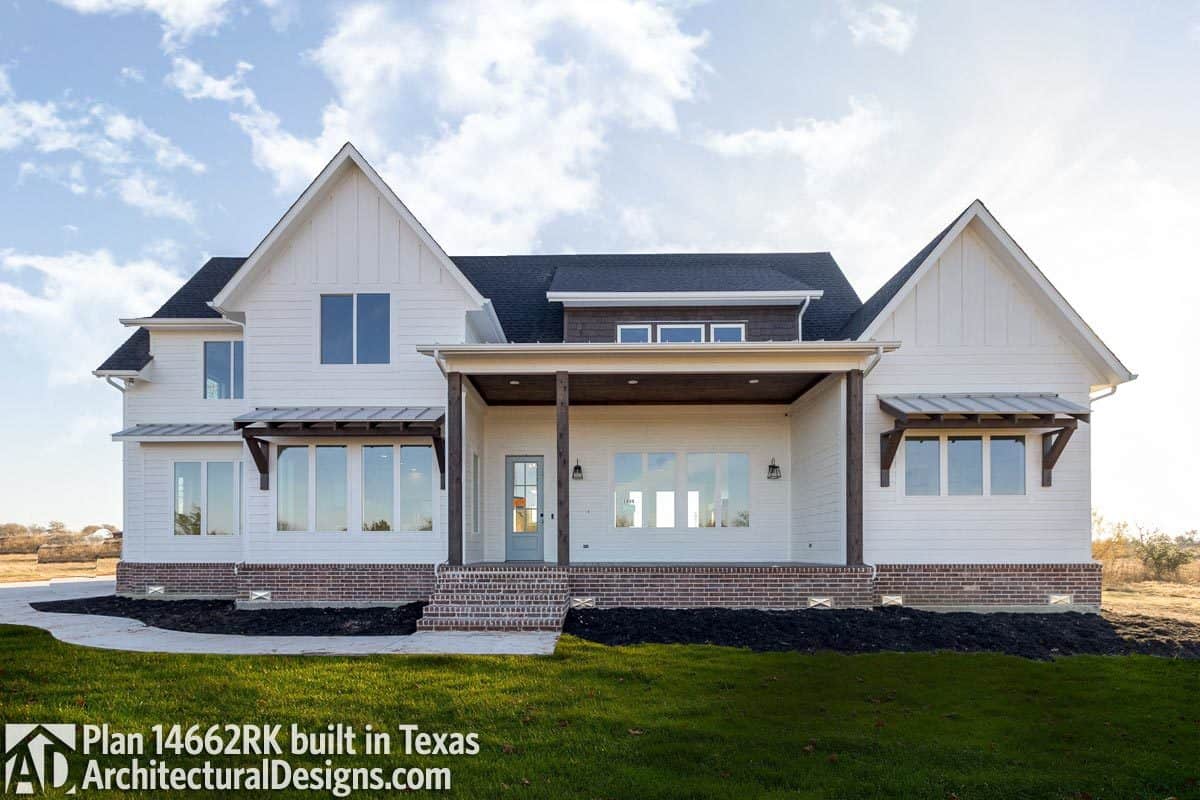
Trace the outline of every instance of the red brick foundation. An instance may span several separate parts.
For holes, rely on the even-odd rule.
[[[237,565],[233,563],[158,563],[130,562],[122,560],[117,564],[116,592],[120,594],[146,594],[148,586],[161,585],[168,594],[222,597],[233,597],[236,591]]]
[[[409,602],[429,599],[433,591],[434,579],[434,564],[240,564],[237,578],[237,597],[248,600],[251,590],[270,590],[272,601],[364,601]]]
[[[905,606],[1046,606],[1050,594],[1070,594],[1074,605],[1099,607],[1101,594],[1101,565],[1097,563],[1076,563],[1072,564],[977,564],[879,565],[874,600],[879,603],[883,594],[902,595]]]
[[[872,604],[869,567],[787,565],[779,566],[575,566],[570,567],[571,596],[594,598],[598,608],[625,607],[657,607],[680,608],[712,607],[781,609],[806,608],[810,597],[832,598],[834,607],[866,607]]]
[[[598,608],[627,607],[697,608],[708,607],[784,609],[806,608],[810,597],[830,597],[834,608],[878,606],[884,595],[901,595],[905,606],[938,607],[1047,606],[1049,594],[1070,594],[1075,606],[1099,607],[1101,566],[1095,563],[1069,564],[880,564],[873,584],[871,567],[799,565],[757,566],[723,566],[575,565],[568,567],[570,596],[593,598]],[[430,599],[434,589],[434,564],[305,564],[143,563],[119,562],[116,591],[123,594],[143,594],[150,585],[163,585],[167,593],[248,599],[251,591],[271,591],[273,601],[407,602]]]

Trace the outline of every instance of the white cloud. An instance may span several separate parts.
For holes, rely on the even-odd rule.
[[[160,184],[158,180],[138,170],[115,181],[115,188],[122,201],[150,216],[175,219],[194,224],[197,214],[192,204]]]
[[[19,165],[17,185],[21,186],[29,177],[35,177],[49,181],[65,188],[73,194],[79,196],[85,195],[89,187],[84,175],[83,164],[78,161],[67,164],[37,164],[26,160]]]
[[[92,183],[100,194],[107,188],[115,189],[122,200],[147,213],[194,221],[194,212],[188,204],[176,197],[160,180],[148,176],[146,170],[152,167],[166,172],[182,170],[195,174],[204,173],[206,166],[140,119],[131,117],[109,106],[97,103],[86,106],[76,101],[31,101],[18,98],[6,84],[8,90],[0,93],[0,151],[25,151],[38,154],[39,159],[26,159],[19,168],[18,183],[31,176],[53,181],[78,195],[87,193]],[[153,211],[146,205],[153,196],[166,204]],[[84,163],[90,163],[100,177],[89,180]],[[64,163],[53,159],[72,154],[83,158]]]
[[[197,34],[213,32],[228,19],[229,0],[53,0],[61,5],[83,14],[98,14],[121,15],[131,13],[146,13],[158,16],[163,30],[162,44],[165,50],[173,50],[186,43]]]
[[[129,332],[113,327],[114,318],[148,314],[182,283],[179,277],[150,258],[119,263],[109,251],[71,252],[56,256],[27,253],[0,249],[0,331],[27,344],[32,351],[44,354],[52,384],[79,383],[95,380],[89,374]],[[23,282],[24,288],[15,282],[23,276],[35,278]]]
[[[861,100],[850,98],[850,112],[835,120],[801,119],[789,127],[779,126],[773,129],[754,129],[733,133],[711,133],[702,142],[707,148],[727,158],[744,157],[770,158],[787,157],[798,159],[805,167],[808,175],[814,179],[830,177],[865,165],[869,156],[889,131],[898,124],[874,99]]]
[[[5,98],[11,96],[13,92],[10,80],[8,76],[6,67],[0,64],[0,98]]]
[[[674,10],[631,0],[602,4],[543,0],[523,6],[519,12],[504,4],[451,3],[435,7],[433,21],[415,25],[392,7],[368,2],[352,7],[309,57],[335,86],[336,96],[322,111],[319,134],[304,137],[291,134],[245,83],[249,65],[241,64],[226,78],[213,77],[192,59],[178,57],[167,81],[189,99],[219,99],[236,106],[230,116],[250,137],[255,165],[273,175],[280,192],[302,189],[344,141],[353,139],[425,223],[455,251],[526,249],[549,220],[591,208],[597,201],[598,161],[613,131],[621,127],[676,132],[676,104],[692,99],[703,64],[697,54],[706,37],[682,32]],[[424,103],[438,128],[434,137],[414,137],[397,121]]]
[[[119,80],[123,83],[145,83],[145,78],[144,73],[138,68],[130,66],[123,66],[119,72]]]
[[[863,9],[848,2],[842,7],[854,44],[877,44],[900,54],[904,53],[910,45],[915,35],[917,27],[917,19],[915,14],[906,12],[886,3],[876,2]]]

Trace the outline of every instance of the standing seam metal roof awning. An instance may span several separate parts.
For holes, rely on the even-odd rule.
[[[161,439],[165,441],[198,437],[219,437],[240,438],[240,432],[228,423],[209,424],[205,423],[158,423],[156,424],[136,424],[111,435],[114,440]]]
[[[989,393],[985,394],[925,394],[881,395],[878,400],[884,410],[895,415],[940,415],[949,414],[972,415],[984,414],[997,415],[1033,415],[1062,414],[1076,417],[1085,416],[1090,413],[1088,408],[1050,393]]]
[[[436,406],[410,407],[357,406],[353,407],[271,407],[259,408],[234,418],[234,427],[241,428],[257,423],[436,423],[444,417],[445,407]]]

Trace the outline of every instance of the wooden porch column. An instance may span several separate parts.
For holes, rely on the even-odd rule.
[[[448,564],[460,566],[463,562],[463,513],[462,376],[461,372],[449,372],[447,376],[447,401],[445,421],[446,433],[445,437],[448,504],[447,532],[448,536]]]
[[[846,565],[859,565],[863,563],[863,427],[864,416],[863,393],[863,370],[856,369],[846,372]]]
[[[570,564],[570,483],[571,479],[569,429],[569,374],[564,371],[555,372],[556,392],[557,473],[557,563],[564,566]]]

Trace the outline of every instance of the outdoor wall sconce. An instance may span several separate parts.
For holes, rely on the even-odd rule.
[[[572,480],[583,480],[583,471],[578,459],[572,470]]]
[[[781,468],[776,463],[775,459],[772,458],[768,467],[767,474],[767,480],[776,480],[781,479],[782,475]]]

